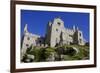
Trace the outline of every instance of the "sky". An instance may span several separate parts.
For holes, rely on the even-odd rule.
[[[85,39],[85,40],[89,42],[89,33],[90,35],[89,30],[89,23],[90,25],[89,20],[89,13],[84,13],[80,12],[82,13],[78,12],[63,12],[49,11],[43,11],[29,10],[21,10],[21,36],[23,35],[24,31],[25,24],[29,25],[28,26],[28,31],[31,33],[36,34],[42,36],[44,36],[46,32],[46,28],[49,21],[53,21],[54,18],[59,17],[64,21],[64,25],[66,29],[67,28],[72,29],[73,27],[73,25],[78,26],[79,30],[81,30],[83,32],[83,36]]]

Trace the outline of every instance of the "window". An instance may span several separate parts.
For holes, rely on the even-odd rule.
[[[60,27],[61,23],[60,22],[57,23]]]
[[[30,45],[26,44],[27,47]]]
[[[30,40],[29,36],[27,39],[28,40]]]
[[[58,32],[58,29],[55,30]]]
[[[80,35],[81,37],[81,32]]]
[[[41,43],[41,40],[39,40],[39,43]]]

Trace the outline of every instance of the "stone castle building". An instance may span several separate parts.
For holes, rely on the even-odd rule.
[[[84,40],[82,31],[78,29],[78,26],[77,29],[74,25],[73,28],[74,29],[65,28],[64,26],[64,22],[61,18],[57,17],[59,18],[55,18],[52,23],[51,21],[50,21],[47,26],[47,28],[46,32],[45,37],[42,37],[38,35],[30,33],[29,31],[28,33],[27,24],[26,25],[24,29],[24,34],[21,42],[22,54],[24,55],[28,47],[29,48],[31,46],[47,46],[54,47],[60,45],[66,45],[64,44],[68,45],[72,44],[83,45],[85,44],[85,40]]]

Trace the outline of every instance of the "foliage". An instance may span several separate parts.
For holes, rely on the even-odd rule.
[[[45,58],[47,58],[52,54],[50,53],[55,53],[55,49],[53,48],[48,47],[48,48],[45,49]]]
[[[23,61],[24,63],[26,58],[27,60],[27,54],[30,54],[35,56],[34,60],[30,60],[33,62],[42,62],[46,61],[46,60],[51,54],[52,53],[56,54],[55,59],[55,61],[67,60],[65,61],[70,60],[78,60],[89,59],[89,46],[87,45],[83,46],[77,45],[65,45],[57,47],[50,48],[52,47],[39,47],[33,46],[35,47],[31,46],[31,47],[27,49],[26,53],[23,59]],[[78,49],[76,50],[80,50],[79,51],[77,54],[76,51],[71,47],[75,47]],[[63,55],[63,59],[62,57]]]

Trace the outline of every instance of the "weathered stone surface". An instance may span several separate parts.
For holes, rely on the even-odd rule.
[[[47,61],[55,61],[55,55],[52,51],[51,53],[46,60]]]
[[[29,59],[33,59],[33,61],[35,57],[34,56],[34,55],[27,54],[27,56]]]
[[[79,51],[78,48],[74,47],[73,48],[76,52],[76,54],[80,52]]]

